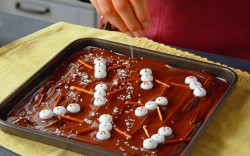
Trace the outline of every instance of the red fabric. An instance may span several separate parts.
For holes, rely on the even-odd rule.
[[[230,1],[226,0],[213,1],[205,0],[148,0],[153,24],[150,30],[146,33],[146,37],[158,42],[173,46],[175,46],[212,53],[250,60],[250,0],[234,0]]]

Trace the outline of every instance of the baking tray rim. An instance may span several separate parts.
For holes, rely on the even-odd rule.
[[[89,42],[89,41],[93,44],[100,44],[104,43],[107,44],[111,44],[111,46],[121,46],[125,47],[129,51],[131,47],[141,51],[150,52],[155,54],[161,56],[173,59],[179,59],[182,61],[187,61],[193,63],[198,63],[220,69],[220,70],[229,72],[232,75],[233,79],[228,88],[223,95],[216,105],[216,107],[210,112],[206,121],[204,121],[193,137],[191,141],[185,148],[182,154],[187,155],[194,145],[194,144],[206,128],[211,121],[211,120],[230,94],[235,86],[238,78],[237,74],[232,70],[226,67],[220,66],[218,65],[191,59],[173,55],[157,51],[142,48],[138,47],[110,41],[96,38],[83,38],[75,40],[67,45],[44,65],[19,86],[16,89],[0,102],[0,112],[3,106],[1,105],[10,98],[26,84],[29,83],[34,76],[44,70],[49,70],[44,68],[50,63],[54,61],[53,60],[60,55],[69,48],[80,42]],[[39,142],[47,144],[68,150],[76,152],[80,152],[74,149],[64,147],[70,144],[77,145],[88,150],[96,152],[100,154],[109,155],[117,155],[117,154],[99,147],[98,146],[90,147],[91,145],[73,140],[45,133],[31,129],[8,123],[0,118],[0,127],[4,132],[12,134],[33,140]],[[66,145],[52,144],[49,142],[38,140],[17,134],[15,130],[17,130],[18,132],[29,133],[38,137],[42,137],[54,140],[59,140]],[[94,46],[92,45],[82,45],[82,49],[88,46]],[[15,106],[21,102],[19,101]],[[115,51],[119,53],[119,50]],[[77,51],[75,51],[71,54],[73,54]],[[14,130],[13,132],[8,130]],[[98,47],[100,46],[95,46]],[[107,49],[110,50],[112,49]],[[30,91],[33,92],[35,91]]]

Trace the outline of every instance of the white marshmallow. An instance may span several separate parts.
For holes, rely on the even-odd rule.
[[[142,106],[137,108],[136,107],[135,114],[135,115],[140,117],[144,116],[148,114],[148,110],[144,107]]]
[[[103,83],[100,83],[95,86],[95,90],[105,90],[103,91],[107,90],[108,86],[107,85]]]
[[[97,79],[101,78],[105,78],[107,76],[107,72],[106,71],[102,69],[97,69],[99,70],[95,70],[94,74],[95,78],[99,78]]]
[[[112,124],[111,123],[106,121],[107,122],[101,122],[99,125],[99,130],[103,130],[110,131],[112,128]]]
[[[96,70],[101,69],[106,70],[106,65],[104,63],[100,62],[99,61],[96,65],[95,63],[94,70]]]
[[[157,142],[150,138],[148,138],[143,141],[143,146],[145,149],[149,149],[149,150],[157,148]]]
[[[155,110],[157,107],[158,106],[156,102],[154,101],[149,101],[145,104],[145,108],[149,110]]]
[[[145,69],[140,70],[140,75],[151,75],[152,74],[152,70],[148,68],[143,68]]]
[[[103,131],[98,131],[96,135],[96,138],[99,140],[105,140],[109,139],[111,135],[110,135],[109,131],[101,130]]]
[[[165,136],[159,134],[155,134],[151,136],[151,140],[152,139],[155,141],[159,144],[159,143],[163,143],[165,140]]]
[[[53,108],[53,112],[54,114],[59,116],[65,114],[66,112],[66,111],[65,107],[61,106],[58,106]]]
[[[112,122],[113,120],[112,116],[108,114],[103,114],[99,117],[99,121],[100,123],[105,122]]]
[[[194,76],[189,76],[185,78],[185,84],[189,84],[194,81],[197,81],[197,78]]]
[[[107,103],[105,102],[107,101],[104,97],[98,97],[100,98],[95,98],[94,101],[94,106],[101,106]]]
[[[103,90],[98,90],[94,92],[94,98],[105,97],[106,96],[106,92]]]
[[[150,81],[143,81],[140,86],[142,89],[147,90],[148,90],[153,88],[153,83]]]
[[[206,96],[206,90],[204,88],[198,87],[199,88],[195,88],[193,93],[194,95],[194,96],[198,97],[202,97]]]
[[[39,113],[39,117],[42,119],[48,119],[52,118],[53,114],[54,113],[50,110],[45,109],[43,110]]]
[[[164,127],[159,128],[158,130],[158,134],[165,136],[169,136],[172,135],[172,129],[169,127],[164,126]]]
[[[67,111],[71,113],[76,113],[80,111],[80,105],[76,103],[72,103],[67,106]]]
[[[189,84],[189,88],[193,90],[196,88],[202,87],[202,84],[201,83],[197,81],[194,81]]]
[[[106,64],[107,60],[101,57],[96,58],[94,60],[94,64],[98,64],[100,62]]]
[[[141,81],[153,81],[153,76],[148,74],[143,75],[141,77]]]
[[[166,106],[168,103],[168,99],[165,97],[158,97],[158,99],[157,97],[155,101],[158,105],[162,106]]]

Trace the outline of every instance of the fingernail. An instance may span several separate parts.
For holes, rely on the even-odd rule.
[[[143,25],[143,27],[145,30],[150,28],[151,27],[151,23],[149,22],[144,22]]]
[[[135,32],[134,31],[134,35],[137,37],[143,37],[144,35],[143,31],[139,30]]]
[[[133,37],[135,37],[129,32],[125,32],[128,36]]]

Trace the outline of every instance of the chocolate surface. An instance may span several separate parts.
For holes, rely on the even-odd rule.
[[[205,71],[194,71],[175,68],[161,62],[149,59],[141,58],[131,58],[108,51],[99,49],[92,49],[88,50],[83,50],[78,52],[58,67],[48,82],[32,95],[9,113],[7,120],[8,122],[39,131],[68,138],[106,149],[117,153],[131,155],[180,155],[193,137],[212,112],[228,87],[227,83],[217,78]],[[165,143],[159,143],[155,149],[150,150],[143,147],[143,141],[152,135],[157,133],[159,128],[164,126],[170,127],[174,133],[169,136],[165,136]],[[102,114],[110,114],[113,119],[112,124],[113,128],[110,132],[111,137],[106,140],[98,140],[96,136],[100,123],[98,119]],[[66,108],[72,103],[80,105],[80,111],[76,113],[72,113],[68,111],[62,116],[54,114],[50,119],[41,119],[38,114],[43,110],[53,110],[55,105],[62,106]],[[160,96],[166,97],[169,103],[165,106],[158,105],[159,109],[149,110],[147,114],[139,117],[135,115],[135,110],[149,101],[153,101]],[[207,93],[205,97],[195,97],[192,91],[185,82],[185,78],[189,76],[195,76]],[[104,83],[108,86],[105,97],[107,101],[103,106],[93,106],[94,100],[95,86],[100,83]],[[94,77],[94,59],[101,57],[107,59],[107,77],[98,79]],[[146,90],[140,87],[142,82],[140,72],[144,68],[149,68],[152,70],[153,82],[153,88]],[[162,119],[160,116],[158,110],[161,111]],[[145,132],[145,125],[147,133]],[[125,133],[124,135],[120,131]]]

